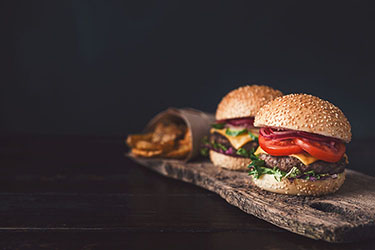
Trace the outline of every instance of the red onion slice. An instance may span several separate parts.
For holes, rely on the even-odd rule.
[[[234,126],[251,127],[253,127],[254,119],[253,117],[248,117],[244,118],[237,118],[233,119],[219,120],[215,121],[218,123],[225,123]]]
[[[286,130],[279,130],[273,129],[269,127],[262,127],[264,128],[260,128],[260,135],[267,139],[290,139],[298,137],[304,138],[312,140],[329,144],[340,143],[342,142],[338,139],[321,135],[306,132],[302,131]]]

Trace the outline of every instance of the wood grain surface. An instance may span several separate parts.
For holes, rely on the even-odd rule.
[[[207,161],[202,161],[186,163],[176,160],[167,160],[139,158],[129,154],[128,156],[140,164],[149,168],[163,175],[197,185],[218,194],[229,203],[239,208],[245,212],[267,221],[277,226],[298,234],[311,238],[324,240],[330,242],[346,242],[357,241],[375,236],[375,178],[347,169],[347,175],[345,183],[339,191],[330,195],[318,197],[294,196],[277,194],[261,190],[253,184],[247,173],[227,170],[216,167]]]

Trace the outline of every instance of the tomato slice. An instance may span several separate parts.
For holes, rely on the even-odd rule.
[[[311,155],[319,159],[320,160],[328,162],[338,162],[343,156],[345,152],[346,148],[344,144],[345,143],[334,143],[334,145],[325,144],[311,140],[303,138],[295,138],[294,141],[296,145],[300,146],[303,150],[307,152]]]
[[[298,145],[296,145],[293,139],[280,140],[270,139],[266,139],[262,136],[260,134],[258,140],[261,148],[269,154],[275,156],[286,156],[292,154],[297,154],[303,152],[303,149]]]

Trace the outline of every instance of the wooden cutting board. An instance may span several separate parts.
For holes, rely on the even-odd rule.
[[[168,160],[139,158],[129,154],[128,156],[138,163],[165,176],[191,183],[216,193],[228,202],[246,212],[277,226],[298,234],[311,238],[324,240],[330,242],[346,242],[357,241],[367,238],[375,237],[375,178],[347,169],[346,181],[338,192],[334,194],[320,197],[291,196],[266,192],[253,185],[250,178],[246,172],[239,172],[222,169],[214,166],[208,161],[203,161],[186,163],[178,160]]]

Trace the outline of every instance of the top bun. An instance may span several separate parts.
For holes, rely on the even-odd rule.
[[[351,126],[347,119],[341,110],[331,103],[314,96],[305,94],[290,94],[275,99],[261,108],[255,118],[254,122],[254,126],[263,127],[268,127],[283,128],[308,132],[335,138],[348,142],[351,140]]]
[[[221,101],[218,106],[216,113],[216,120],[220,120],[238,118],[250,117],[254,117],[260,108],[267,103],[277,97],[282,96],[282,92],[279,91],[267,86],[249,85],[251,86],[244,86],[236,89],[228,93]]]

